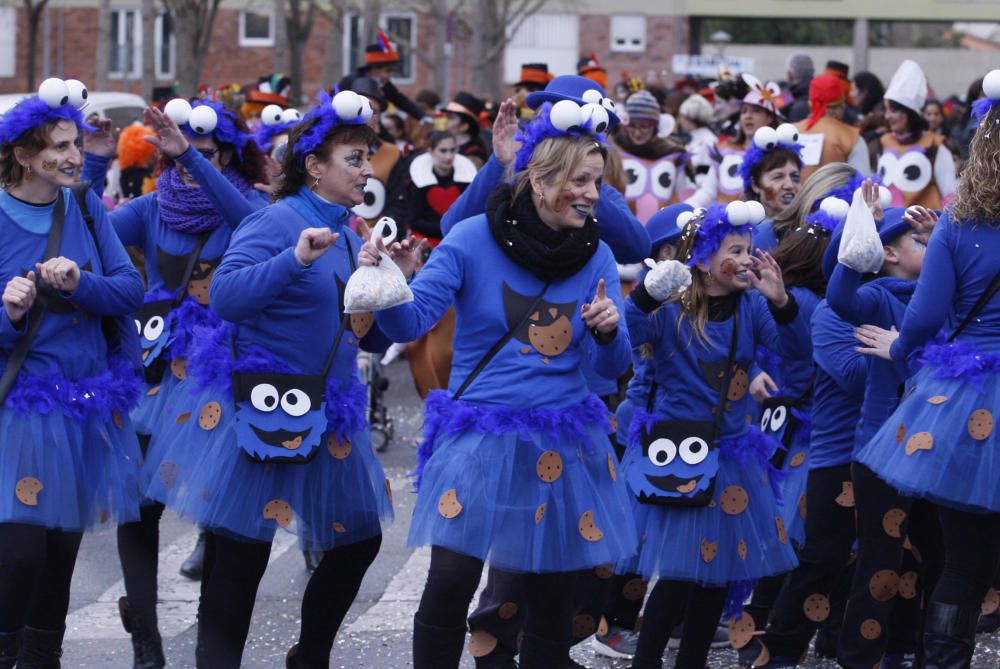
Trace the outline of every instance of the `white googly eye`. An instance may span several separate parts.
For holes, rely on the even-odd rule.
[[[995,100],[1000,99],[1000,69],[990,71],[984,78],[982,87],[983,93],[989,98]]]
[[[141,338],[142,335],[142,323],[137,319],[135,319],[134,322],[136,327],[137,333]]]
[[[797,143],[799,138],[799,134],[795,126],[789,123],[784,123],[779,125],[776,131],[777,140],[780,145],[791,146]]]
[[[753,141],[758,148],[764,151],[771,151],[777,146],[778,140],[778,136],[776,130],[768,126],[760,127],[754,134]]]
[[[677,165],[672,161],[666,160],[654,164],[649,172],[650,188],[654,196],[663,201],[669,201],[673,196],[677,180]]]
[[[252,390],[250,399],[252,406],[256,409],[263,412],[272,412],[278,407],[279,401],[279,394],[276,388],[270,384],[265,383],[256,385]]]
[[[676,224],[678,228],[683,228],[696,216],[695,212],[691,211],[684,211],[679,214],[676,220]]]
[[[267,126],[272,126],[277,125],[283,122],[283,112],[280,106],[273,104],[269,104],[262,110],[260,118],[262,123]]]
[[[385,208],[387,200],[387,191],[384,183],[375,177],[369,177],[364,188],[363,202],[352,208],[353,212],[360,217],[369,220],[376,218]]]
[[[828,197],[823,199],[820,205],[820,210],[826,213],[837,220],[844,220],[849,212],[850,206],[848,203],[838,197]]]
[[[163,110],[164,114],[171,118],[178,126],[182,126],[187,123],[190,118],[192,111],[190,103],[186,100],[182,98],[176,98],[167,102]]]
[[[719,186],[721,191],[729,195],[741,194],[744,190],[744,186],[740,170],[743,159],[743,154],[725,154],[719,166]]]
[[[611,98],[606,97],[601,100],[601,105],[610,113],[617,113],[617,109],[616,104]]]
[[[769,424],[772,412],[771,408],[766,408],[763,413],[761,417],[760,424],[761,429],[765,431],[770,431],[770,426]]]
[[[770,422],[770,427],[771,431],[776,432],[783,428],[787,420],[788,412],[786,406],[780,405],[774,409]]]
[[[363,111],[362,96],[352,91],[345,90],[338,93],[333,97],[331,104],[340,119],[344,121],[352,121],[360,117]]]
[[[589,89],[582,94],[581,98],[584,102],[584,103],[601,105],[603,98],[602,94],[596,89]]]
[[[625,197],[629,200],[634,200],[640,196],[646,191],[646,187],[649,176],[648,172],[648,168],[646,164],[634,158],[623,158],[621,168],[626,180],[625,189]]]
[[[38,97],[49,106],[55,108],[67,104],[70,98],[70,91],[65,81],[58,78],[53,77],[44,80],[40,85],[38,91]]]
[[[311,402],[308,396],[304,391],[297,389],[291,389],[285,393],[281,399],[281,408],[288,414],[294,417],[299,417],[308,412],[311,408]]]
[[[660,438],[652,442],[648,448],[648,457],[652,464],[656,466],[665,466],[671,463],[675,458],[677,454],[677,447],[670,439]]]
[[[598,104],[588,103],[582,107],[580,112],[582,125],[586,125],[589,123],[591,134],[599,134],[605,132],[609,126],[610,118],[609,114],[603,107]]]
[[[755,200],[750,200],[745,203],[747,206],[750,213],[750,223],[756,225],[764,221],[766,217],[766,211],[763,205],[759,202]]]
[[[282,111],[282,121],[286,123],[299,122],[302,118],[302,113],[297,109],[292,108]]]
[[[142,336],[149,341],[156,341],[162,334],[165,327],[165,322],[163,317],[156,315],[149,319],[143,329]]]
[[[746,202],[740,201],[734,201],[727,204],[725,209],[727,218],[730,224],[735,227],[741,226],[750,222],[750,210]]]
[[[555,103],[550,110],[550,120],[553,126],[559,130],[568,131],[579,127],[582,119],[581,108],[575,102],[568,100],[562,100]]]
[[[360,117],[366,121],[372,118],[374,114],[374,110],[369,99],[364,96],[360,96],[362,105],[361,110]]]
[[[65,82],[69,90],[69,94],[68,103],[80,110],[87,106],[89,94],[87,87],[81,81],[74,79],[70,79]]]
[[[917,151],[909,151],[902,154],[899,158],[896,186],[903,192],[917,192],[922,190],[930,183],[932,176],[932,167],[930,161],[924,153]],[[883,204],[884,209],[890,205]]]
[[[212,133],[218,125],[218,116],[215,110],[207,104],[198,106],[192,110],[188,123],[192,130],[199,134],[206,135]]]
[[[678,450],[681,458],[684,462],[690,465],[695,465],[699,464],[705,460],[709,453],[709,445],[705,440],[699,437],[688,437],[682,441]]]

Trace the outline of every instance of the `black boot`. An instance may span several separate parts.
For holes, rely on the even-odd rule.
[[[39,630],[24,626],[20,650],[16,665],[17,669],[60,669],[60,658],[62,654],[62,643],[65,630],[53,631]]]
[[[121,597],[118,602],[119,612],[124,628],[131,636],[134,658],[133,669],[164,669],[166,664],[160,635],[155,622],[151,625],[145,624],[131,613],[127,597]]]
[[[189,557],[183,562],[178,573],[191,580],[200,581],[202,577],[204,564],[206,540],[206,531],[201,531],[198,537],[197,543]]]
[[[932,601],[927,606],[925,617],[924,648],[924,669],[969,669],[975,646],[975,635],[979,609],[963,609],[958,606]]]
[[[429,625],[422,622],[415,615],[414,620],[413,645],[413,669],[458,669],[462,655],[466,634],[466,629],[464,625],[456,627],[446,628]]]
[[[521,644],[520,653],[520,669],[549,669],[566,666],[569,644],[547,639],[530,634],[525,634]]]
[[[0,669],[13,669],[17,658],[22,634],[20,630],[16,632],[6,633],[0,633]]]
[[[291,647],[286,656],[286,660],[285,665],[286,669],[329,669],[329,657],[321,658],[315,657],[309,658],[307,652],[301,652],[300,644],[296,644]]]

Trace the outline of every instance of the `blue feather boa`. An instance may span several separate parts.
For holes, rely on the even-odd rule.
[[[187,357],[190,353],[195,340],[196,332],[203,332],[207,330],[219,330],[222,326],[222,321],[208,306],[202,305],[192,297],[186,297],[178,308],[172,310],[169,315],[170,323],[170,336],[168,341],[166,354],[168,359],[179,357]]]
[[[963,341],[948,342],[938,338],[913,355],[920,366],[933,365],[937,367],[933,374],[934,378],[944,380],[959,380],[971,383],[981,390],[986,380],[1000,373],[1000,354],[991,354],[981,353],[975,344]]]
[[[342,124],[362,125],[366,123],[365,119],[362,117],[349,121],[342,120],[332,106],[332,97],[322,89],[317,96],[318,104],[309,110],[300,122],[306,128],[298,137],[294,144],[289,147],[302,164],[307,155],[315,150],[324,143],[329,132],[336,126]]]
[[[97,130],[85,122],[82,111],[69,104],[51,107],[35,94],[24,99],[19,102],[0,117],[0,145],[13,143],[26,132],[51,121],[67,120],[72,121],[80,132]]]
[[[42,375],[19,374],[5,402],[5,406],[21,416],[33,413],[49,414],[57,410],[80,423],[89,415],[95,414],[103,421],[112,420],[116,412],[120,415],[125,415],[137,405],[144,386],[142,379],[137,375],[131,363],[122,357],[114,357],[109,360],[108,368],[95,375],[78,379],[70,379],[54,368],[49,373]]]

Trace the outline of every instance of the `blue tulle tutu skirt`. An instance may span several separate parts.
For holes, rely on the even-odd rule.
[[[443,391],[434,391],[426,400],[424,438],[418,454],[419,492],[408,539],[411,546],[435,545],[478,558],[507,571],[540,573],[573,571],[616,562],[634,554],[637,543],[626,491],[608,435],[610,428],[608,408],[593,395],[580,404],[560,409],[512,409],[450,400]]]
[[[980,513],[1000,511],[1000,440],[994,427],[995,416],[1000,415],[1000,354],[979,354],[975,346],[965,343],[928,345],[919,358],[923,366],[908,382],[899,406],[874,437],[857,453],[857,459],[904,495],[925,498],[946,506]]]
[[[783,510],[779,502],[782,475],[770,466],[769,459],[777,444],[752,426],[740,437],[720,440],[719,466],[712,500],[708,506],[694,507],[641,504],[632,494],[631,503],[640,542],[637,558],[618,563],[614,569],[620,573],[637,573],[647,580],[656,577],[673,580],[690,581],[709,587],[721,587],[737,581],[748,582],[764,577],[788,572],[798,564],[783,518]],[[641,455],[641,447],[635,439],[639,431],[633,429],[629,446],[622,464],[624,470]],[[636,422],[643,420],[645,412],[637,412]]]
[[[141,391],[141,380],[124,361],[114,359],[106,371],[84,379],[70,380],[56,373],[44,376],[20,375],[0,412],[0,432],[5,440],[0,453],[0,488],[8,492],[0,498],[0,522],[24,523],[71,531],[83,531],[98,524],[136,521],[139,516],[140,488],[138,475],[139,447],[129,414]]]
[[[798,421],[795,434],[785,455],[781,470],[780,485],[780,512],[789,537],[795,546],[801,546],[805,538],[805,524],[806,512],[805,497],[809,466],[808,464],[810,423],[808,414],[793,410]]]

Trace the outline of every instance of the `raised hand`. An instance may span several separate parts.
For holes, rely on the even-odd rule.
[[[155,134],[144,138],[148,142],[154,145],[164,154],[172,158],[182,155],[189,148],[189,142],[174,120],[155,107],[149,106],[144,111],[143,116],[144,124],[151,128]]]
[[[308,266],[328,251],[335,243],[339,237],[339,233],[334,233],[331,229],[324,227],[322,228],[306,228],[301,232],[294,251],[296,258],[301,265]]]
[[[61,292],[70,293],[74,292],[79,284],[80,276],[80,270],[76,262],[70,259],[60,256],[48,260],[43,263],[36,263],[36,269],[41,280]]]
[[[33,271],[29,271],[26,277],[13,277],[6,285],[2,295],[3,306],[10,321],[15,324],[19,323],[32,305],[37,295],[36,276]]]
[[[116,154],[120,130],[113,127],[113,122],[109,119],[94,118],[88,119],[88,123],[96,128],[96,131],[84,133],[83,148],[85,152],[104,157],[110,157]]]
[[[779,308],[784,307],[787,303],[789,298],[783,282],[782,272],[780,267],[770,254],[762,250],[757,250],[757,256],[751,256],[755,270],[759,273],[759,277],[756,272],[749,272],[751,285]]]
[[[903,216],[903,220],[907,222],[915,231],[913,237],[916,240],[926,245],[934,228],[939,218],[935,211],[919,205],[913,205],[907,209]]]
[[[872,211],[873,217],[876,221],[880,221],[884,219],[884,211],[881,202],[880,187],[869,178],[864,180],[861,187],[863,199]]]
[[[499,162],[505,167],[511,165],[514,161],[521,143],[514,138],[518,129],[517,106],[513,100],[508,98],[501,104],[493,129],[492,141],[494,154]]]
[[[617,329],[621,317],[614,302],[607,297],[605,280],[601,278],[598,283],[595,297],[593,301],[582,306],[581,316],[587,327],[600,333],[611,333]]]

